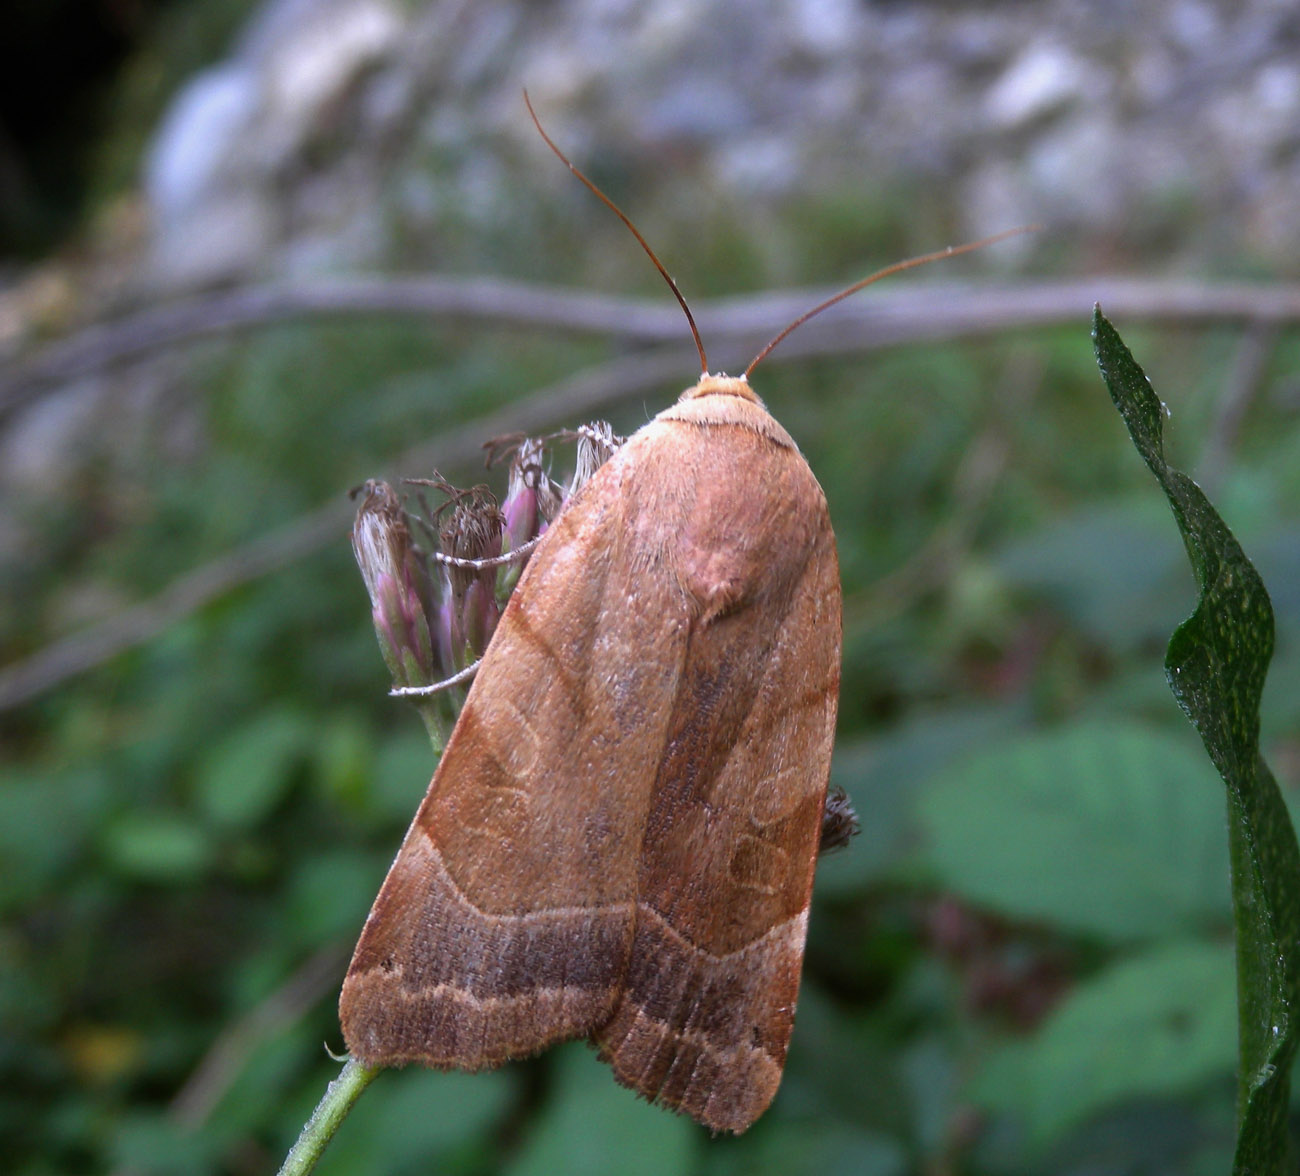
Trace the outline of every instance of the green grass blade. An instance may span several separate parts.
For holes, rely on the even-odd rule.
[[[1094,314],[1093,342],[1103,377],[1136,447],[1169,499],[1198,581],[1199,599],[1195,612],[1174,631],[1166,653],[1166,674],[1176,699],[1196,729],[1228,789],[1229,839],[1237,959],[1239,1032],[1238,1135],[1234,1167],[1238,1176],[1295,1173],[1286,1126],[1291,1066],[1297,1043],[1296,1009],[1300,991],[1300,850],[1280,792],[1259,751],[1259,701],[1273,646],[1273,611],[1263,582],[1228,528],[1195,482],[1165,462],[1162,439],[1164,409],[1139,365],[1098,307]]]

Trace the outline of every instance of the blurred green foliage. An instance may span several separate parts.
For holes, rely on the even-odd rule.
[[[385,1073],[367,1092],[325,1156],[323,1173],[867,1174],[1224,1173],[1232,1157],[1234,1032],[1229,896],[1222,788],[1162,682],[1163,643],[1195,597],[1175,531],[1103,393],[1083,320],[1073,327],[998,340],[763,367],[754,382],[823,480],[840,544],[847,615],[841,727],[834,772],[863,817],[862,837],[819,869],[804,989],[784,1086],[772,1110],[742,1139],[719,1138],[633,1099],[580,1044],[489,1074]],[[348,951],[434,766],[418,717],[392,700],[344,532],[329,551],[241,589],[131,653],[0,720],[0,1146],[13,1173],[239,1174],[274,1170],[336,1068],[324,1049],[341,1047],[334,1004]],[[101,471],[92,486],[32,497],[48,518],[48,545],[7,583],[0,638],[6,661],[38,648],[75,618],[132,599],[358,483],[411,440],[480,414],[610,353],[601,345],[520,334],[374,323],[286,326],[189,355],[188,405],[200,443],[186,460],[162,460],[146,441],[137,466]],[[628,204],[689,295],[852,276],[936,242],[901,207],[826,194],[757,227],[719,213],[702,225],[640,207],[631,183]],[[1300,750],[1300,519],[1292,347],[1283,345],[1235,444],[1215,498],[1277,592],[1278,650],[1264,712],[1263,747],[1293,789]],[[454,247],[592,289],[653,289],[635,249],[588,204],[546,211]],[[1193,470],[1228,379],[1233,340],[1222,333],[1131,333],[1176,417],[1172,446]],[[960,475],[968,454],[993,441],[999,456],[983,493]],[[628,433],[679,391],[668,387],[657,400],[625,406],[613,424]],[[444,470],[465,483],[482,471]]]

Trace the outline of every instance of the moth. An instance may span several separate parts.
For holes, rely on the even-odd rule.
[[[535,549],[495,631],[427,792],[366,921],[343,986],[339,1012],[348,1049],[366,1065],[490,1068],[567,1039],[589,1037],[620,1083],[717,1131],[744,1132],[769,1105],[778,1089],[793,1025],[828,778],[840,680],[841,596],[836,550],[825,495],[797,446],[742,376],[710,375],[700,346],[702,377],[623,445],[571,499]]]

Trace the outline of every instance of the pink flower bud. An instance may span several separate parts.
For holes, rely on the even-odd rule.
[[[435,666],[429,622],[430,594],[427,571],[411,539],[409,524],[399,499],[386,483],[371,481],[363,486],[364,494],[351,535],[354,553],[372,604],[372,616],[381,650],[395,682],[401,685],[426,685],[435,680]]]
[[[539,488],[547,479],[541,463],[543,444],[539,439],[527,438],[518,446],[510,466],[508,493],[502,508],[505,519],[506,550],[513,551],[531,541],[538,534],[539,516]]]
[[[476,568],[450,563],[445,565],[448,591],[444,601],[449,615],[440,618],[440,631],[444,632],[453,671],[462,668],[485,650],[501,613],[496,601],[497,570],[495,566]],[[484,490],[476,489],[458,495],[449,518],[440,531],[440,546],[445,554],[459,561],[490,561],[501,554],[506,524],[506,518]]]

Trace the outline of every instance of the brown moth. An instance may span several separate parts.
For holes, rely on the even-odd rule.
[[[535,551],[502,617],[423,802],[368,918],[344,984],[340,1009],[347,1048],[367,1065],[494,1066],[569,1038],[591,1035],[620,1082],[717,1130],[743,1131],[767,1108],[779,1085],[794,1014],[829,767],[839,682],[841,597],[835,548],[824,495],[797,447],[742,378],[707,375],[628,441],[573,498]]]
[[[427,792],[366,922],[343,986],[339,1009],[348,1050],[365,1064],[486,1069],[570,1038],[590,1037],[620,1083],[717,1131],[743,1132],[769,1106],[780,1082],[793,1022],[828,779],[840,678],[841,596],[836,551],[825,496],[790,435],[767,411],[746,378],[708,374],[701,346],[702,378],[621,447],[572,498],[533,552],[492,638]]]

